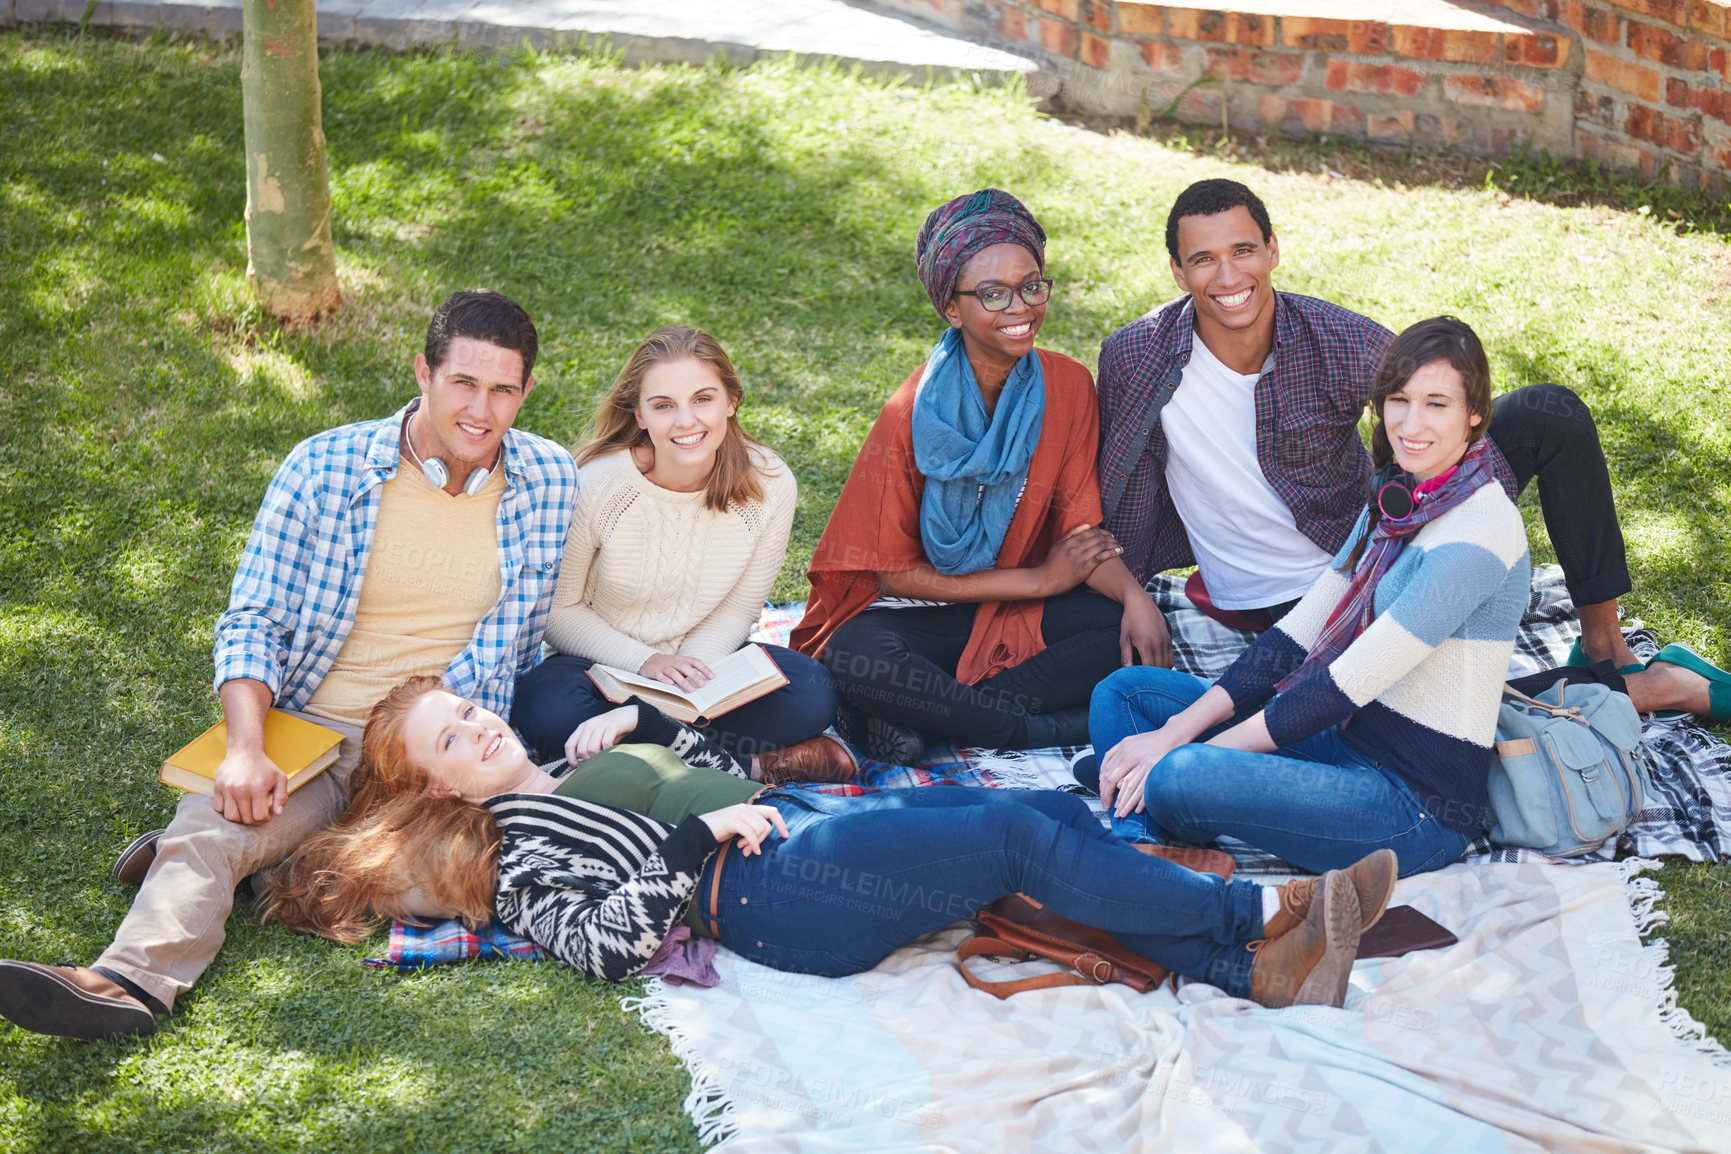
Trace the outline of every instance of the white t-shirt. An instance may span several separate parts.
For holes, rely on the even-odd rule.
[[[1168,448],[1165,479],[1213,603],[1223,609],[1254,609],[1280,604],[1304,595],[1332,557],[1297,530],[1292,513],[1261,471],[1256,450],[1255,385],[1261,374],[1239,374],[1222,363],[1197,336],[1177,390],[1160,414]]]

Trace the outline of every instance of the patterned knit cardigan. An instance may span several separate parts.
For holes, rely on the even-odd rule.
[[[589,976],[605,980],[627,979],[647,963],[686,911],[704,864],[719,844],[707,825],[694,814],[676,827],[608,806],[552,795],[510,794],[489,799],[484,805],[493,812],[504,836],[500,854],[496,913],[508,927]],[[638,725],[624,740],[665,745],[689,764],[745,776],[743,769],[705,735],[634,698],[640,712]]]
[[[704,864],[717,847],[716,838],[699,816],[693,815],[675,827],[614,808],[555,795],[506,794],[485,801],[505,834],[500,853],[496,912],[505,925],[591,977],[612,981],[630,977],[647,964],[689,906]]]

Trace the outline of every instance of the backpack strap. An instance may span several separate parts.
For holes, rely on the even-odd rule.
[[[1579,707],[1571,707],[1560,705],[1552,705],[1527,695],[1516,689],[1512,685],[1505,683],[1502,694],[1506,698],[1513,698],[1544,711],[1554,717],[1568,718],[1590,727],[1591,723],[1582,715]],[[1559,692],[1559,703],[1563,697]]]

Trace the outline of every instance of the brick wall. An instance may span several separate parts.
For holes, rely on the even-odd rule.
[[[1621,169],[1637,170],[1650,179],[1663,170],[1674,183],[1715,185],[1731,175],[1731,4],[1716,0],[1493,0],[1499,6],[1564,25],[1582,41],[1583,61],[1575,98],[1575,154]]]
[[[1731,173],[1731,0],[1486,0],[1489,6],[1470,10],[1404,0],[1379,0],[1376,19],[1257,14],[1255,0],[1224,10],[1105,0],[870,0],[877,4],[1043,60],[1046,76],[1035,94],[1079,111],[1121,115],[1167,115],[1192,123],[1295,134],[1333,134],[1376,142],[1500,154],[1524,147],[1558,156],[1582,157],[1676,182],[1722,189]]]

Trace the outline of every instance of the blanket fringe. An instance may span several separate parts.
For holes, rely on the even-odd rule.
[[[971,752],[971,759],[976,766],[998,777],[1004,786],[1019,789],[1053,789],[1052,779],[1038,768],[1034,757],[1027,751],[973,748]]]
[[[673,1054],[683,1065],[691,1080],[691,1089],[683,1103],[683,1111],[691,1118],[700,1142],[707,1147],[735,1136],[739,1124],[731,1101],[722,1087],[719,1072],[699,1054],[696,1043],[675,1019],[666,998],[666,984],[659,978],[645,979],[645,993],[642,997],[629,996],[621,999],[620,1008],[627,1013],[636,1013],[644,1025],[668,1039]]]
[[[1680,1043],[1723,1068],[1731,1068],[1731,1051],[1707,1034],[1706,1027],[1679,1003],[1675,982],[1675,967],[1670,963],[1668,941],[1660,937],[1644,944],[1643,953],[1659,990],[1657,1010],[1660,1018]],[[1646,871],[1659,868],[1660,863],[1653,859],[1630,858],[1616,863],[1638,932],[1642,937],[1669,922],[1669,915],[1656,906],[1666,894],[1656,879],[1637,876]]]

